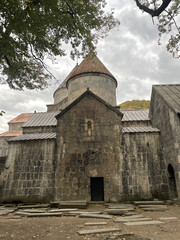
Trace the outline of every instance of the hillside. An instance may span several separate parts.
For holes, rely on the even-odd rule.
[[[133,100],[131,101],[127,101],[118,105],[122,110],[125,109],[133,110],[144,109],[148,109],[150,106],[150,101],[148,100]]]

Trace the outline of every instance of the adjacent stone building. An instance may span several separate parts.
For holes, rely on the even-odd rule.
[[[47,105],[47,112],[41,113],[34,113],[22,126],[23,134],[8,140],[8,154],[0,178],[0,201],[46,202],[51,201],[70,201],[83,200],[88,202],[95,201],[116,202],[130,200],[151,199],[155,198],[166,199],[170,197],[180,197],[178,165],[179,157],[179,129],[180,85],[171,85],[167,87],[176,89],[176,106],[177,113],[171,108],[172,114],[168,108],[171,120],[162,116],[160,110],[163,104],[169,106],[166,97],[165,101],[158,91],[154,91],[164,86],[153,86],[150,114],[149,110],[127,111],[121,111],[116,105],[116,92],[117,82],[115,78],[96,56],[85,58],[80,65],[76,66],[54,93],[54,104]],[[169,122],[168,135],[166,137],[167,126],[161,124],[166,118]],[[168,144],[166,139],[171,133],[172,137]]]

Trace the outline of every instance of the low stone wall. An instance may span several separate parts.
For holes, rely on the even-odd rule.
[[[36,140],[32,141],[12,142],[9,143],[9,154],[5,166],[6,168],[1,177],[1,184],[0,192],[1,198],[0,200],[10,202],[14,201],[31,202],[47,202],[53,199],[54,195],[54,169],[55,145],[55,139],[51,140]]]
[[[167,173],[165,167],[164,158],[163,158],[161,145],[159,133],[124,133],[122,139],[122,152],[123,160],[120,165],[120,173],[119,173],[122,177],[122,200],[151,199],[153,198],[166,199],[168,198],[168,188]]]

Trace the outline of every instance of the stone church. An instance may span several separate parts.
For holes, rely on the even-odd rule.
[[[36,113],[27,115],[22,114],[8,123],[11,128],[8,132],[0,134],[0,202],[38,202],[61,201],[74,201],[81,200],[89,202],[93,201],[116,202],[158,198],[163,199],[180,197],[180,84],[168,85],[153,85],[152,90],[151,105],[149,110],[121,110],[116,104],[116,94],[117,80],[97,57],[93,56],[85,58],[80,64],[75,67],[54,93],[54,104],[47,105],[47,112]],[[12,132],[12,125],[16,131]]]

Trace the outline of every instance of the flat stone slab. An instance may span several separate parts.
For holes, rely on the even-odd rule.
[[[62,216],[62,213],[35,213],[21,212],[20,211],[15,213],[17,215],[31,217],[43,217],[58,216]]]
[[[122,234],[117,234],[111,235],[106,237],[106,240],[129,240],[127,239],[131,240],[129,239],[134,240],[153,240],[151,239],[146,237],[142,237],[142,236],[131,233],[120,233]]]
[[[104,229],[101,229],[87,230],[78,231],[77,233],[80,235],[96,234],[101,233],[116,232],[123,231],[121,229],[117,228],[108,228]]]
[[[85,226],[89,226],[100,225],[107,225],[107,222],[87,222],[89,223],[85,223]]]
[[[150,221],[153,219],[151,218],[138,218],[136,219],[132,218],[134,219],[128,218],[124,218],[122,219],[115,219],[114,222],[139,222],[143,221],[142,222],[146,221]]]
[[[49,206],[49,204],[38,204],[34,205],[18,205],[18,209],[22,209],[31,208],[48,208]]]
[[[66,209],[53,209],[49,210],[49,213],[58,212],[72,212],[73,210],[73,212],[77,211],[77,208],[70,208]]]
[[[21,209],[21,212],[34,213],[44,213],[48,210],[46,209],[47,210],[37,209]]]
[[[159,201],[134,201],[134,204],[137,205],[165,205],[165,202],[161,201],[157,200]]]
[[[30,214],[26,217],[45,217],[58,216],[62,216],[62,213],[35,213],[37,214],[34,213],[32,214]]]
[[[127,209],[108,209],[104,210],[109,214],[114,215],[122,215],[126,212],[130,211],[134,211],[134,209],[133,208],[129,209],[131,208]]]
[[[63,202],[59,202],[59,208],[68,208],[66,207],[77,208],[75,207],[80,208],[82,209],[87,208],[87,201],[61,201]]]
[[[178,218],[176,217],[159,217],[160,220],[178,220]]]
[[[77,215],[86,214],[101,214],[104,213],[100,211],[94,212],[92,212],[88,211],[90,212],[86,211],[87,212],[81,211],[77,211],[76,213]],[[75,213],[73,211],[70,213]]]
[[[153,207],[155,208],[150,207],[152,208],[142,208],[142,210],[147,211],[164,211],[168,209],[166,208],[159,208]]]
[[[120,217],[116,217],[116,219],[122,219],[126,218],[127,219],[131,219],[144,218],[144,216],[140,214],[138,215],[128,216]]]
[[[130,209],[128,208],[132,209],[133,208],[134,210],[134,206],[131,204],[109,204],[108,208],[111,209]]]
[[[12,213],[16,211],[15,209],[0,209],[0,216],[9,215],[7,214]]]
[[[164,224],[164,222],[158,221],[152,220],[154,221],[146,221],[134,222],[130,222],[124,223],[124,225],[129,226],[136,226],[151,225],[155,225]]]
[[[93,214],[87,213],[89,214],[82,214],[78,217],[85,218],[97,218],[108,219],[112,219],[112,216],[103,214]]]
[[[138,205],[139,208],[167,208],[167,206],[165,205]]]
[[[139,213],[133,212],[126,212],[122,215],[127,216],[132,216],[139,215]]]

